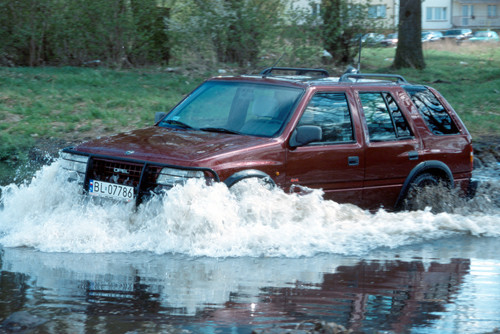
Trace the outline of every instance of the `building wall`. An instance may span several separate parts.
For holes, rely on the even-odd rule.
[[[453,0],[452,26],[475,29],[500,29],[500,0]]]
[[[500,0],[424,0],[422,3],[422,30],[446,30],[452,28],[493,29],[500,29]],[[387,28],[391,28],[397,30],[399,19],[399,0],[372,0],[370,5],[379,6],[385,6],[385,14],[384,23]],[[290,0],[294,7],[311,8],[310,4],[311,0]],[[313,0],[316,5],[318,11],[321,0]],[[350,0],[356,2],[366,3],[366,0]]]
[[[452,26],[451,19],[453,10],[451,0],[424,0],[422,3],[422,30],[443,30],[450,29]]]

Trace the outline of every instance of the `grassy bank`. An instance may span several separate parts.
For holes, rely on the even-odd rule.
[[[182,96],[192,90],[202,80],[160,70],[132,70],[120,71],[105,69],[73,68],[0,68],[0,160],[12,159],[16,155],[20,157],[25,150],[42,139],[60,139],[68,141],[76,141],[110,133],[141,127],[153,123],[155,111],[168,111]]]
[[[146,69],[120,70],[81,68],[0,68],[0,160],[5,161],[22,158],[27,149],[43,139],[60,139],[66,141],[76,141],[125,130],[141,127],[152,124],[155,112],[168,110],[205,78],[213,73],[183,74],[168,72],[163,69]],[[500,135],[500,47],[435,46],[424,51],[427,67],[423,72],[409,69],[398,72],[413,82],[428,84],[438,89],[455,108],[474,136]],[[362,55],[362,72],[394,72],[390,67],[396,49],[364,49]]]

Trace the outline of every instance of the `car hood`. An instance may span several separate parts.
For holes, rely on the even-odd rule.
[[[208,158],[224,155],[225,153],[238,151],[275,142],[276,139],[242,135],[207,132],[196,130],[186,130],[154,126],[148,128],[131,131],[97,139],[83,143],[72,149],[81,152],[138,160],[157,162],[167,164],[181,164],[185,166],[196,166],[198,162]]]

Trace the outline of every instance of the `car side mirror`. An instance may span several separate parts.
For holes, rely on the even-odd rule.
[[[159,122],[167,113],[165,112],[156,112],[155,115],[155,124]]]
[[[291,147],[296,147],[306,145],[312,142],[321,141],[322,137],[322,131],[321,127],[312,125],[303,125],[297,127],[292,134],[291,138],[289,143]]]

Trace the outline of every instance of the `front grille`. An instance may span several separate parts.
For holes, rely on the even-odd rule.
[[[94,158],[92,162],[91,169],[89,172],[89,178],[112,183],[120,184],[137,187],[140,181],[143,165],[144,164],[109,160],[97,158]]]
[[[84,190],[89,191],[90,180],[94,180],[116,184],[135,187],[135,194],[137,198],[137,205],[141,202],[145,196],[149,196],[152,192],[157,193],[172,187],[164,184],[157,184],[157,180],[160,173],[168,165],[155,164],[148,162],[137,161],[117,160],[110,158],[99,156],[90,157],[88,164],[88,169],[86,175]],[[213,171],[209,169],[202,169],[205,174],[207,181],[219,181],[217,174]],[[168,166],[168,168],[177,168],[173,166]]]

